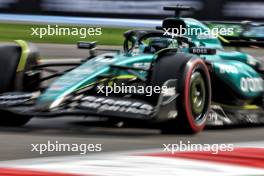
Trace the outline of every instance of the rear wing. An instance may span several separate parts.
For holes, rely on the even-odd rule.
[[[231,35],[222,35],[219,37],[225,40],[221,40],[222,44],[225,46],[247,47],[251,46],[254,47],[264,47],[264,23],[257,23],[249,21],[236,22],[216,21],[205,21],[204,24],[205,24],[210,28],[233,28],[233,34]]]

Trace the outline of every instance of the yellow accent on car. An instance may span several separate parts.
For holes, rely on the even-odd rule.
[[[26,65],[27,59],[28,58],[29,48],[27,42],[23,40],[15,40],[15,41],[21,48],[21,54],[17,69],[16,71],[19,72],[24,70]]]
[[[243,106],[244,109],[249,110],[256,110],[260,108],[259,106],[255,105],[247,105]]]
[[[219,104],[219,103],[212,102],[212,104],[214,104],[222,106],[228,108],[238,109],[245,110],[256,110],[260,109],[260,107],[256,105],[249,104],[242,106],[235,106],[223,104]]]
[[[230,43],[230,41],[229,41],[222,36],[220,35],[218,35],[218,38],[222,41],[226,43]]]
[[[111,79],[111,80],[115,79],[129,79],[136,78],[136,76],[132,75],[119,75],[121,76],[116,76],[112,78]],[[89,84],[79,88],[80,89],[75,90],[77,91],[93,85],[104,81],[108,79],[104,78],[98,81],[96,81],[94,82]],[[109,81],[111,82],[113,81]],[[111,86],[110,84],[109,86]]]

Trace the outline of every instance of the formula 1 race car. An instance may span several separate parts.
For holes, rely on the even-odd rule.
[[[0,77],[0,107],[1,113],[0,126],[20,126],[25,124],[33,117],[44,117],[48,118],[68,115],[81,116],[99,116],[114,120],[127,121],[131,120],[158,123],[163,133],[196,133],[202,131],[205,125],[225,125],[249,123],[262,123],[263,85],[263,70],[259,61],[249,54],[234,51],[232,52],[225,51],[219,39],[211,36],[203,37],[197,35],[171,36],[171,30],[179,27],[190,28],[198,28],[202,31],[209,29],[205,24],[194,19],[178,17],[180,11],[191,9],[184,6],[177,6],[173,7],[165,7],[164,10],[173,10],[177,16],[164,19],[162,26],[154,30],[129,30],[124,35],[123,52],[117,50],[97,55],[96,42],[78,42],[78,48],[90,50],[90,55],[78,63],[74,63],[65,61],[60,63],[42,63],[38,61],[39,55],[34,46],[21,40],[17,41],[17,45],[5,45],[0,47],[0,68],[1,72]],[[47,87],[43,87],[43,82],[56,77]],[[60,72],[53,68],[66,67],[72,68]],[[121,88],[118,93],[113,90],[117,87]],[[52,74],[44,76],[43,71]]]

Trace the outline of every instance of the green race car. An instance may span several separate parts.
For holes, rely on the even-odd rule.
[[[90,56],[78,63],[64,61],[56,63],[42,63],[38,62],[39,55],[36,49],[32,44],[19,40],[16,45],[5,45],[0,47],[0,68],[1,72],[0,77],[0,107],[1,115],[0,126],[20,126],[25,124],[33,117],[49,118],[68,115],[83,116],[98,116],[106,118],[110,121],[145,121],[158,124],[163,133],[197,133],[203,130],[206,125],[226,125],[250,123],[263,123],[262,105],[263,101],[263,71],[260,62],[249,54],[233,51],[234,52],[225,51],[219,39],[211,36],[191,35],[172,35],[173,30],[180,28],[189,29],[198,28],[202,32],[209,29],[207,25],[194,19],[178,17],[179,12],[191,8],[182,6],[165,7],[165,10],[174,10],[177,16],[164,19],[161,27],[157,27],[157,30],[131,30],[126,32],[123,51],[110,50],[106,53],[97,55],[96,42],[78,42],[78,48],[90,50]],[[55,78],[57,78],[45,88],[43,82]],[[72,68],[60,72],[53,68],[66,67]],[[48,77],[44,72],[51,73]]]

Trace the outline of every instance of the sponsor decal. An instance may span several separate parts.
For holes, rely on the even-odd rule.
[[[220,73],[223,74],[228,73],[237,74],[238,73],[238,69],[234,66],[230,65],[219,64]]]
[[[143,69],[149,69],[151,64],[152,63],[147,62],[145,63],[135,63],[134,62],[133,67]]]
[[[0,95],[0,105],[15,105],[27,102],[28,101],[38,98],[40,94],[40,92],[27,93],[23,93],[16,92],[12,93],[8,93]]]
[[[153,107],[150,105],[145,103],[127,100],[120,100],[108,98],[91,96],[87,96],[82,99],[81,107],[85,108],[96,109],[98,113],[99,112],[109,111],[118,112],[130,113],[137,114],[150,115],[153,111]]]
[[[261,78],[248,78],[242,77],[240,81],[240,86],[242,91],[245,92],[259,92],[263,91],[263,79]]]
[[[189,49],[190,53],[201,55],[199,54],[212,54],[212,55],[216,53],[216,50],[214,49],[202,47],[193,47],[195,48],[191,48]]]

